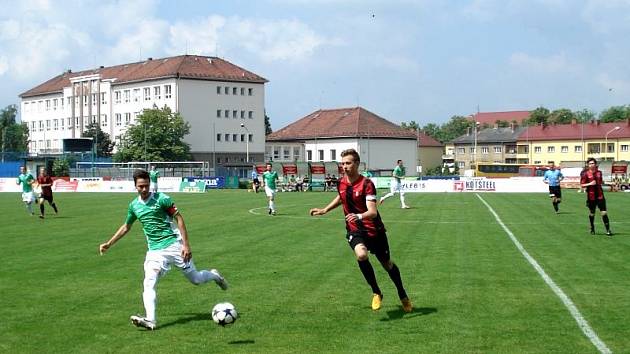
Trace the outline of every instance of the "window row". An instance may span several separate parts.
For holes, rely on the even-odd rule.
[[[332,149],[330,150],[329,151],[329,160],[332,161],[337,161],[337,154],[336,149]],[[316,161],[325,161],[325,150],[317,150],[317,154],[318,160]],[[306,150],[306,160],[309,161],[314,161],[313,158],[313,150]]]
[[[118,90],[114,91],[114,101],[116,104],[133,102],[140,102],[141,100],[145,101],[158,100],[162,100],[162,94],[164,95],[164,99],[168,99],[172,98],[172,85],[168,84],[170,85],[156,86],[122,90]]]
[[[28,129],[32,132],[43,131],[71,129],[73,126],[72,117],[67,118],[53,119],[45,120],[31,121]],[[114,116],[115,120],[114,121],[115,126],[129,125],[133,123],[137,120],[137,116],[142,112],[136,112],[134,113],[116,113]],[[98,122],[96,114],[89,117],[84,117],[84,127]],[[100,121],[101,127],[107,127],[110,123],[106,114],[102,114]],[[80,117],[75,117],[74,126],[80,126]]]
[[[277,161],[293,161],[302,159],[301,152],[301,148],[298,146],[266,146],[266,158],[271,159]]]
[[[245,119],[246,114],[248,119],[253,119],[254,117],[254,112],[250,110],[251,111],[239,110],[231,110],[227,109],[221,110],[223,109],[217,109],[216,113],[216,117],[219,118],[230,118],[230,117],[235,119],[240,117],[241,119]]]
[[[216,141],[219,142],[223,141],[226,142],[245,142],[246,136],[246,134],[239,134],[221,133],[217,133],[216,136]],[[253,142],[253,134],[247,134],[247,142]]]
[[[253,96],[253,88],[238,87],[218,86],[217,85],[216,91],[217,95],[222,95],[220,94],[229,95],[239,95],[244,96],[246,91],[248,96]]]

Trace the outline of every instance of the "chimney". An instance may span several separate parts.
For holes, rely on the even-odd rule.
[[[600,124],[600,120],[596,120],[595,123],[598,127]]]
[[[572,119],[571,121],[571,125],[574,126],[577,124],[577,120],[576,119]]]
[[[152,57],[147,57],[149,58],[146,60],[151,61],[154,59]]]
[[[103,69],[105,67],[102,65],[98,68]]]
[[[69,74],[70,73],[72,73],[72,71],[73,70],[69,69],[65,72]]]
[[[512,133],[514,133],[515,127],[514,128],[514,123],[510,123],[510,128]]]

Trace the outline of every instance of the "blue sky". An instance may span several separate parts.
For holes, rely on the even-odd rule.
[[[533,109],[541,105],[550,108],[589,109],[598,113],[609,106],[630,104],[630,39],[630,0],[461,0],[457,1],[433,0],[338,0],[176,1],[141,0],[137,1],[92,1],[0,0],[0,81],[0,107],[19,102],[17,95],[69,68],[75,71],[96,67],[182,54],[217,55],[267,78],[266,107],[274,131],[317,109],[361,106],[396,123],[414,120],[422,124],[446,122],[452,115],[469,115],[479,109],[484,112]]]

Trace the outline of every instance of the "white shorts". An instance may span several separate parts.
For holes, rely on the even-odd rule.
[[[23,192],[22,195],[22,201],[27,203],[31,203],[34,202],[35,198],[35,196],[33,192],[32,191],[30,192]]]
[[[182,243],[178,240],[166,248],[159,250],[150,250],[146,253],[144,265],[145,271],[150,270],[159,271],[159,274],[162,275],[169,271],[172,264],[179,268],[185,273],[196,270],[192,259],[188,262],[184,262],[181,254],[182,248]]]
[[[401,186],[401,182],[395,178],[392,178],[391,182],[390,183],[390,190],[392,193],[396,192],[400,192]]]
[[[265,186],[265,192],[267,197],[274,197],[276,193],[276,191],[272,189],[267,186]]]
[[[153,192],[157,192],[158,190],[158,183],[156,182],[151,182],[150,187],[150,191]]]

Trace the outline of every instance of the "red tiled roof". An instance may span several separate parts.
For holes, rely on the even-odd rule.
[[[556,125],[550,125],[544,126],[540,125],[528,127],[524,132],[519,135],[519,140],[541,141],[542,140],[567,140],[596,139],[604,139],[609,131],[608,139],[630,138],[630,121],[621,121],[608,123],[591,122],[583,124],[579,123]],[[617,126],[621,128],[617,130],[612,130]]]
[[[311,139],[350,137],[368,137],[410,139],[416,139],[415,132],[403,129],[399,126],[379,116],[360,107],[348,108],[320,110],[316,111],[277,131],[270,134],[265,138],[269,141],[285,141]]]
[[[508,111],[506,112],[480,112],[476,114],[473,114],[471,120],[473,119],[481,124],[487,124],[491,126],[495,124],[497,120],[510,122],[515,121],[520,124],[524,120],[528,119],[531,111]]]
[[[66,72],[51,79],[19,95],[21,97],[27,97],[49,93],[62,92],[64,87],[69,87],[71,78],[89,75],[101,74],[101,79],[108,79],[113,80],[113,85],[124,83],[135,82],[174,77],[194,79],[260,83],[267,83],[266,79],[220,58],[194,55],[184,55],[158,59],[150,59],[145,61],[95,69],[91,69],[78,72]]]
[[[421,147],[443,147],[443,144],[433,138],[422,131],[418,131],[418,139],[419,141],[418,146]]]

